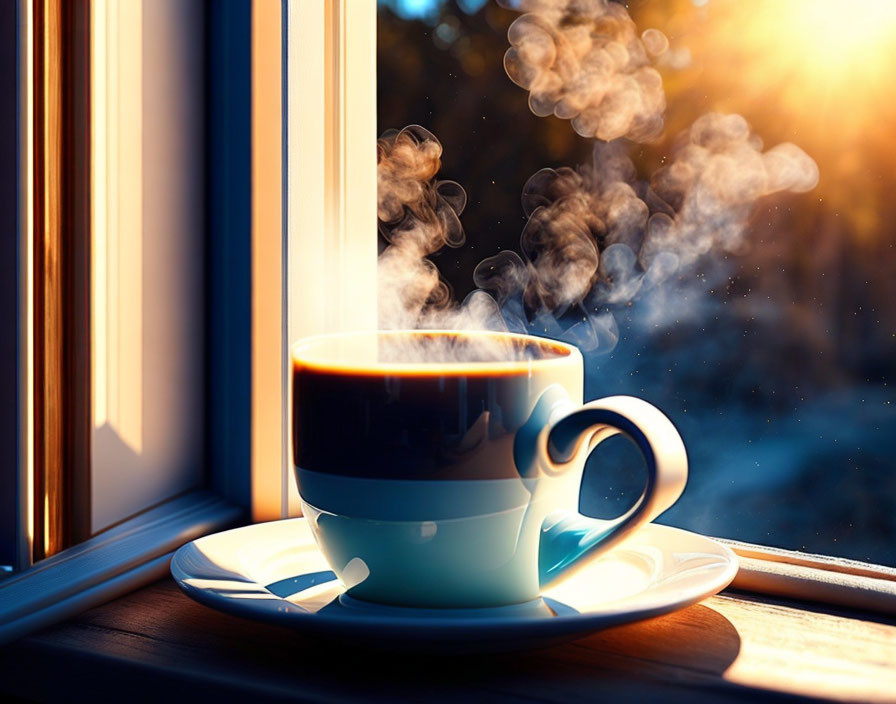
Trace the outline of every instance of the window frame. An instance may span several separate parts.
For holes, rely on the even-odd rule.
[[[285,260],[283,279],[286,324],[282,350],[282,437],[283,459],[279,474],[283,515],[301,515],[298,493],[289,458],[289,342],[311,335],[351,330],[376,329],[377,244],[376,235],[376,0],[332,0],[311,2],[282,0],[283,65],[283,229]],[[297,295],[301,285],[301,305],[288,297]],[[253,472],[273,472],[272,468],[256,467]],[[295,249],[301,249],[301,256],[289,256]]]
[[[0,319],[10,327],[10,322],[19,319],[18,272],[18,219],[20,190],[18,186],[18,106],[16,100],[6,100],[0,108],[0,180]],[[19,435],[18,431],[19,379],[17,367],[20,354],[18,334],[0,337],[0,371],[2,378],[0,385],[0,467],[15,468],[18,463]],[[0,470],[0,577],[17,569],[19,499],[16,472]],[[8,95],[17,93],[18,43],[17,8],[10,2],[0,6],[0,94]]]
[[[246,0],[240,3],[211,3],[206,19],[211,41],[207,98],[228,120],[214,121],[207,141],[214,159],[206,164],[216,207],[209,214],[209,227],[245,257],[210,258],[209,348],[241,350],[209,369],[207,381],[240,379],[233,389],[207,406],[209,437],[236,437],[238,445],[206,454],[211,470],[207,487],[173,498],[32,566],[28,541],[20,541],[19,572],[0,581],[0,644],[166,576],[171,552],[190,539],[247,520],[268,520],[295,514],[296,503],[288,454],[289,339],[327,329],[375,326],[375,305],[369,293],[376,260],[375,238],[363,239],[375,208],[375,170],[367,173],[374,161],[375,122],[365,118],[375,107],[375,0],[368,0],[360,12],[354,0],[328,0],[324,3],[291,3],[287,0]],[[721,539],[742,559],[733,587],[768,594],[896,614],[896,569]],[[21,526],[30,520],[33,441],[31,385],[33,381],[31,250],[34,229],[29,219],[29,154],[20,157],[19,330],[18,506]],[[301,245],[318,247],[316,265],[322,264],[340,280],[338,291],[322,319],[289,323],[287,286],[298,258],[289,258],[290,240],[298,236],[294,208],[311,208],[318,227],[307,227]],[[35,3],[59,0],[17,0],[20,72],[20,145],[32,144],[29,78],[32,25],[21,20]],[[288,117],[290,68],[300,59],[320,71],[302,123],[296,110]],[[301,27],[319,27],[315,40],[303,43],[301,57],[287,52],[291,9],[303,12]],[[364,290],[373,307],[354,320],[337,313]],[[304,168],[289,161],[302,149]],[[271,32],[282,36],[281,48],[270,42]],[[287,194],[298,191],[303,195],[291,202]],[[349,198],[362,201],[348,210]],[[367,124],[352,123],[353,115]]]
[[[210,259],[205,276],[211,294],[217,286],[224,299],[208,307],[207,347],[246,352],[226,358],[214,366],[206,364],[206,386],[221,389],[213,399],[205,399],[206,435],[195,441],[220,449],[217,456],[207,451],[206,487],[191,490],[149,508],[89,538],[37,562],[33,549],[35,512],[35,447],[42,437],[35,413],[35,361],[43,352],[35,348],[35,328],[39,322],[35,307],[35,257],[57,243],[64,219],[48,231],[57,239],[35,245],[35,235],[49,232],[36,221],[41,211],[46,180],[35,180],[35,145],[38,132],[70,129],[83,141],[85,135],[61,108],[34,115],[35,81],[57,80],[45,66],[35,74],[35,48],[56,42],[49,54],[57,68],[62,58],[58,43],[71,40],[56,26],[35,26],[35,11],[51,15],[54,22],[77,5],[76,25],[81,31],[72,50],[90,53],[89,3],[66,4],[65,0],[18,0],[16,4],[18,59],[18,121],[17,308],[16,335],[18,342],[17,376],[19,401],[16,421],[18,440],[15,474],[18,533],[16,572],[0,580],[0,644],[166,576],[172,552],[185,542],[245,520],[248,512],[250,471],[247,453],[230,453],[212,438],[236,439],[248,448],[250,431],[248,347],[251,334],[248,302],[252,295],[249,257]],[[227,251],[250,251],[252,240],[249,217],[251,202],[249,162],[251,138],[248,128],[251,117],[251,3],[208,3],[204,20],[209,55],[215,57],[206,76],[206,96],[228,119],[206,120],[206,141],[214,158],[204,165],[210,190],[221,198],[210,212],[207,225],[230,223],[223,235]],[[48,170],[55,199],[64,187],[76,187],[74,211],[57,217],[84,217],[93,195],[74,179],[55,161]],[[44,159],[62,159],[59,143],[51,141],[38,156]],[[59,422],[50,441],[59,444],[66,424]],[[83,143],[74,164],[84,170]],[[90,335],[89,323],[82,321],[81,334]],[[89,401],[82,422],[92,418]],[[236,377],[245,381],[241,387],[230,383]],[[54,284],[54,276],[41,279]],[[272,235],[280,243],[279,230]]]
[[[0,644],[165,576],[172,551],[188,540],[250,518],[257,521],[297,514],[297,496],[288,459],[288,319],[289,242],[315,252],[313,264],[305,257],[293,260],[312,272],[321,265],[342,284],[317,319],[302,318],[292,327],[295,336],[348,327],[375,326],[375,302],[368,292],[375,284],[376,238],[364,238],[361,223],[370,223],[375,213],[375,123],[366,119],[375,108],[375,54],[376,2],[369,0],[360,12],[346,0],[309,3],[269,0],[209,4],[205,19],[208,45],[206,100],[216,119],[207,121],[208,233],[214,233],[214,245],[207,248],[207,347],[220,353],[207,356],[207,386],[216,390],[206,403],[208,486],[169,500],[38,563],[31,564],[33,460],[33,328],[35,319],[32,298],[33,207],[29,156],[32,150],[33,14],[35,2],[58,6],[59,0],[17,0],[20,80],[20,149],[25,146],[20,173],[19,320],[21,400],[19,411],[20,451],[17,472],[20,533],[19,572],[0,582]],[[293,143],[306,157],[290,173],[282,95],[287,95],[287,62],[318,68],[311,105],[293,113]],[[305,32],[314,27],[313,41],[296,43],[303,51],[289,57],[285,36],[292,11]],[[292,213],[309,211],[318,227],[288,225],[290,177],[297,178]],[[369,305],[353,318],[344,302],[355,300],[364,291]],[[331,292],[324,277],[314,279],[317,295]],[[270,37],[281,37],[281,48]]]

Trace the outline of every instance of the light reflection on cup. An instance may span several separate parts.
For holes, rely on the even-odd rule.
[[[583,362],[580,352],[570,345],[523,335],[488,332],[394,331],[353,333],[309,338],[293,346],[293,457],[303,508],[322,552],[353,598],[396,605],[430,607],[487,607],[525,602],[537,598],[543,588],[583,565],[671,506],[684,489],[688,467],[683,442],[669,420],[646,402],[630,397],[610,397],[583,405]],[[644,453],[649,474],[644,494],[630,511],[611,522],[583,517],[576,510],[585,458],[595,444],[619,431],[628,435]]]

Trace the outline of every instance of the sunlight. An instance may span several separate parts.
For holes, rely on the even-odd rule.
[[[93,110],[98,128],[93,133],[92,179],[95,196],[92,203],[93,233],[92,291],[93,315],[92,345],[94,388],[94,431],[107,426],[138,455],[143,449],[143,313],[142,173],[132,166],[142,164],[142,83],[140,69],[141,45],[135,27],[139,27],[141,5],[136,2],[101,2],[95,4],[93,16]],[[118,40],[120,27],[129,27],[127,46]]]
[[[772,0],[759,0],[751,3],[715,2],[707,6],[715,28],[707,38],[709,42],[740,54],[740,61],[733,65],[753,75],[759,85],[786,77],[803,99],[818,95],[854,98],[857,91],[884,80],[888,82],[896,48],[896,3],[889,0],[870,0],[857,5],[838,0],[793,0],[783,3]]]
[[[757,26],[753,31],[758,34],[765,34],[767,43],[776,45],[785,57],[798,62],[818,80],[829,80],[832,76],[842,78],[890,66],[887,49],[891,48],[896,34],[896,4],[890,0],[873,0],[859,4],[846,3],[841,0],[793,0],[785,3],[766,3],[757,17]]]
[[[892,89],[896,52],[896,2],[885,0],[851,3],[840,0],[754,0],[745,3],[738,0],[672,0],[648,5],[634,14],[639,26],[660,28],[669,35],[671,48],[662,72],[669,106],[665,119],[668,136],[688,128],[699,110],[742,114],[767,142],[794,141],[818,163],[820,179],[815,195],[820,207],[840,217],[852,241],[874,243],[888,218],[882,205],[890,199],[887,175],[896,156],[896,133],[890,127],[896,119],[896,97]],[[812,227],[810,210],[805,210],[805,227]]]
[[[783,8],[791,13],[791,17],[801,19],[805,24],[805,38],[817,45],[827,45],[828,52],[851,52],[857,49],[864,49],[891,31],[896,15],[896,5],[889,0],[878,0],[851,6],[839,0],[802,0],[784,4]]]

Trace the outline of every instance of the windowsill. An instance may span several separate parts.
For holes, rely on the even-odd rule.
[[[26,634],[69,617],[91,607],[108,601],[167,575],[171,554],[184,543],[208,533],[230,527],[242,517],[243,510],[209,491],[197,490],[176,497],[129,519],[87,540],[0,581],[0,643],[10,642]]]
[[[306,700],[504,700],[569,702],[599,698],[608,701],[742,701],[775,693],[836,700],[891,701],[895,697],[892,663],[896,661],[896,619],[731,591],[670,615],[601,632],[575,642],[529,653],[468,658],[379,655],[328,645],[289,630],[228,616],[194,603],[166,579],[0,649],[0,691],[30,699],[55,700],[76,690],[79,700],[103,700],[131,692],[146,700],[199,695],[204,701],[217,697],[248,700],[291,698]]]

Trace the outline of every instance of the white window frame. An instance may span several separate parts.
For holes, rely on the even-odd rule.
[[[298,496],[289,458],[289,342],[316,333],[376,328],[376,0],[328,0],[309,2],[283,0],[280,21],[284,49],[279,66],[273,48],[257,41],[253,77],[253,409],[252,516],[257,521],[299,514]],[[256,31],[270,36],[275,25],[274,3],[255,0],[253,7]],[[282,130],[282,152],[268,139]],[[273,423],[273,408],[279,408],[280,424]],[[282,180],[283,190],[275,189],[275,175]],[[272,213],[283,214],[275,223]],[[289,301],[291,281],[294,299]]]
[[[376,239],[374,235],[375,199],[375,53],[376,0],[327,0],[317,2],[254,0],[252,8],[252,191],[251,466],[250,497],[243,497],[255,521],[294,515],[296,507],[289,455],[289,340],[329,330],[375,327]],[[139,515],[83,543],[30,567],[23,557],[19,573],[0,582],[0,644],[118,596],[166,575],[171,552],[183,542],[241,519],[242,509],[223,493],[203,490],[186,494]],[[741,568],[732,586],[762,593],[896,614],[896,569],[725,540],[741,558]],[[24,381],[21,410],[21,505],[23,520],[29,520],[30,404],[30,367],[26,362],[19,371]],[[31,321],[29,268],[33,229],[28,220],[28,158],[23,159],[22,246],[22,321]],[[29,144],[29,30],[23,26],[22,143]],[[288,281],[303,280],[302,296],[315,303],[304,308],[288,304]],[[285,109],[298,98],[290,75],[302,78],[302,109]],[[30,328],[20,332],[22,360],[30,360]],[[284,52],[270,37],[283,34]],[[23,540],[22,555],[30,554],[30,546]],[[289,41],[301,29],[303,41]],[[25,9],[36,0],[18,0]],[[289,256],[298,247],[303,256]]]

